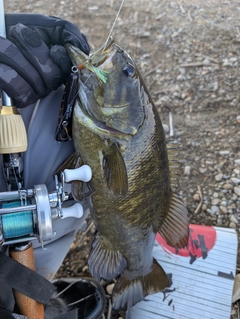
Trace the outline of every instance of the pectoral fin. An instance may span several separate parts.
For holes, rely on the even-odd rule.
[[[108,186],[112,191],[115,195],[120,196],[118,195],[126,196],[128,189],[128,179],[127,172],[123,157],[122,156],[117,145],[114,143],[109,147],[108,151],[104,153],[103,161],[103,165],[105,176]]]
[[[65,160],[57,170],[55,173],[57,175],[61,173],[65,169],[72,169],[77,168],[83,165],[83,162],[81,158],[78,154],[74,152]]]
[[[159,231],[161,235],[170,246],[177,248],[182,248],[186,246],[188,241],[189,231],[188,214],[186,206],[176,193],[172,192],[171,195],[170,203],[163,222]]]
[[[81,181],[73,181],[72,184],[72,192],[73,198],[77,201],[81,201],[92,195],[95,191],[96,190],[92,187],[91,182],[86,183]]]

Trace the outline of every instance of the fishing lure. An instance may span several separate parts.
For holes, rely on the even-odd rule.
[[[87,55],[83,52],[81,52],[81,63],[77,65],[73,66],[72,71],[76,73],[80,70],[84,68],[86,68],[96,75],[97,79],[106,84],[107,80],[106,76],[110,71],[99,68],[98,65],[101,65],[106,58],[106,56],[105,52],[111,45],[113,41],[113,39],[110,35],[105,43],[105,44],[92,54],[89,56]]]
[[[105,70],[102,70],[92,64],[91,58],[90,58],[83,63],[77,66],[78,70],[79,69],[87,68],[88,69],[95,74],[98,79],[102,82],[105,83],[107,82],[107,79],[106,74],[109,72]]]

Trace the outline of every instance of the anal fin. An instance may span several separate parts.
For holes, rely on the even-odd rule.
[[[116,277],[122,273],[126,266],[126,260],[119,251],[112,249],[111,244],[104,239],[99,233],[97,233],[93,242],[91,250],[89,255],[88,262],[89,269],[93,277],[98,281],[102,278],[106,280],[110,280]]]
[[[146,275],[133,276],[131,272],[127,270],[121,275],[116,284],[113,291],[113,309],[128,309],[133,306],[138,302],[144,299],[145,296],[159,292],[170,286],[171,284],[168,277],[163,269],[157,262],[154,258],[150,271]]]
[[[159,231],[161,235],[170,246],[177,248],[182,248],[186,246],[188,241],[189,231],[188,213],[185,205],[178,195],[172,191],[171,194],[170,203],[163,222]]]

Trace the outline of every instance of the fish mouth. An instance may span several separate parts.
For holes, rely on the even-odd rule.
[[[114,136],[125,140],[136,134],[137,130],[133,125],[126,125],[126,119],[132,102],[125,98],[119,99],[116,96],[112,99],[112,92],[114,92],[115,81],[112,80],[114,76],[118,71],[118,65],[116,61],[119,61],[119,52],[121,55],[124,51],[111,40],[106,46],[93,53],[92,55],[88,56],[78,48],[77,48],[69,44],[66,48],[72,62],[78,68],[79,82],[79,86],[78,97],[80,101],[78,104],[78,108],[82,110],[78,114],[89,128],[94,130],[98,134],[105,137],[109,137]],[[106,79],[104,81],[104,75],[106,75]]]
[[[90,128],[91,127],[95,126],[99,134],[104,136],[109,135],[118,137],[123,138],[125,134],[115,128],[108,126],[104,120],[104,116],[106,118],[114,114],[123,112],[128,106],[129,108],[129,103],[125,103],[117,105],[115,105],[104,103],[104,105],[100,105],[97,101],[94,100],[93,95],[91,92],[92,85],[93,86],[101,87],[103,84],[92,70],[87,67],[83,67],[79,73],[79,81],[80,85],[79,96],[81,102],[79,106],[82,113],[82,117],[84,116],[86,121],[90,124]],[[93,66],[103,71],[110,71],[114,66],[112,60],[116,52],[115,44],[114,46],[113,41],[110,39],[109,43],[104,49],[100,49],[96,52],[91,55],[89,59],[90,59]],[[76,57],[80,58],[80,60],[74,62],[80,62],[84,63],[85,55],[84,53],[79,55],[79,50],[73,47],[71,49],[74,53]]]
[[[102,137],[103,138],[109,139],[110,137],[114,137],[123,140],[128,140],[130,137],[130,135],[124,133],[114,128],[110,127],[104,122],[96,119],[96,117],[91,115],[83,106],[81,102],[80,101],[80,105],[78,104],[75,106],[74,111],[75,112],[77,116],[84,125],[94,133]]]

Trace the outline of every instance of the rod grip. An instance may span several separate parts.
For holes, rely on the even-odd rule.
[[[22,294],[18,291],[17,290],[13,290],[14,295],[16,304],[16,311],[23,315],[27,316],[30,319],[44,319],[44,305]],[[29,268],[32,270],[36,271],[36,267],[35,266],[33,248],[31,242],[30,245],[24,250],[20,251],[13,248],[10,248],[9,253],[11,257],[20,263]]]

